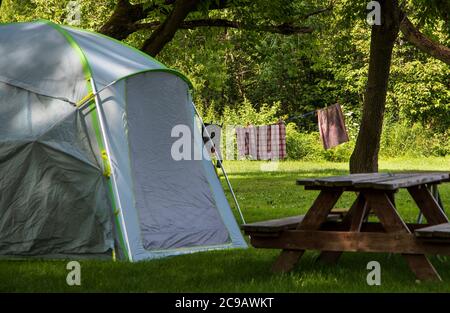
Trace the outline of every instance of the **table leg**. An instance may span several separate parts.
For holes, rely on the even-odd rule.
[[[368,208],[367,203],[362,194],[360,193],[343,220],[343,225],[344,223],[346,229],[352,232],[359,232],[366,214],[368,214]],[[318,259],[321,262],[328,264],[336,264],[343,252],[339,251],[322,251]]]
[[[410,233],[410,232],[406,225],[398,214],[388,195],[382,191],[368,190],[363,192],[370,206],[374,211],[387,233],[400,232],[405,232]],[[426,281],[440,281],[441,279],[438,273],[425,255],[419,254],[403,254],[410,268],[418,279]]]
[[[443,203],[442,204],[442,199],[439,192],[438,185],[439,184],[432,184],[429,189],[431,194],[432,194],[433,198],[436,199],[436,200],[440,207],[443,212],[445,213],[445,209]]]
[[[432,225],[440,224],[449,222],[448,219],[440,206],[429,190],[425,185],[418,186],[410,187],[409,186],[408,191],[427,220],[428,223]]]
[[[302,222],[298,225],[297,229],[302,230],[315,230],[319,229],[322,223],[326,221],[328,215],[342,194],[344,189],[341,188],[333,190],[322,190],[314,202],[312,206],[305,216]],[[275,262],[272,268],[273,272],[287,272],[293,269],[305,251],[303,250],[283,250]]]
[[[403,254],[403,255],[412,271],[419,280],[428,281],[442,281],[442,279],[434,267],[429,260],[425,255]]]
[[[272,267],[272,271],[276,273],[282,273],[291,271],[295,266],[303,255],[305,251],[306,250],[282,250],[282,251],[276,260]]]

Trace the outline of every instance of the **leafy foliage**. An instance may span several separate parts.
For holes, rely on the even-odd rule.
[[[236,124],[258,124],[295,116],[338,102],[345,108],[350,135],[354,141],[358,128],[367,76],[370,41],[370,27],[365,22],[367,1],[333,0],[333,10],[307,16],[330,5],[329,0],[259,0],[255,1],[243,0],[228,1],[228,8],[220,10],[209,10],[214,6],[220,5],[224,1],[208,0],[196,11],[189,14],[188,19],[220,18],[255,25],[278,25],[285,23],[314,27],[313,34],[296,34],[291,36],[239,29],[212,27],[179,30],[158,58],[167,65],[178,69],[189,76],[195,88],[194,99],[208,121]],[[387,156],[407,150],[406,145],[421,155],[439,155],[448,153],[448,130],[450,126],[450,71],[449,66],[426,55],[405,41],[400,35],[394,50],[387,101],[385,132],[381,146],[381,154]],[[445,45],[450,45],[450,33],[446,1],[430,0],[404,0],[401,4],[411,20],[429,37]],[[318,158],[330,160],[346,160],[352,147],[352,143],[328,152],[321,151],[315,119],[299,119],[289,126],[288,146],[292,158]],[[60,23],[66,23],[68,0],[4,0],[0,9],[0,18],[2,22],[23,21],[44,18]],[[81,27],[93,30],[98,29],[105,23],[115,6],[117,0],[79,0],[82,14]],[[162,0],[134,0],[132,4],[143,3],[145,7],[158,6],[148,17],[147,21],[164,19],[171,8]],[[126,38],[127,43],[140,48],[152,31],[143,29]]]

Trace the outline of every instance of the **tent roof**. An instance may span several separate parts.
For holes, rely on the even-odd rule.
[[[29,23],[18,23],[0,24],[0,52],[2,56],[0,63],[0,82],[7,83],[46,96],[62,99],[71,103],[75,103],[84,97],[88,90],[86,80],[93,78],[99,88],[103,87],[121,79],[143,72],[151,71],[162,72],[169,72],[180,77],[192,88],[192,85],[187,77],[175,70],[171,69],[144,53],[119,41],[100,34],[69,26],[61,26],[46,20],[37,20]]]

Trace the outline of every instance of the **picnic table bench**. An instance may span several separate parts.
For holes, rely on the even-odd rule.
[[[319,259],[328,263],[336,263],[343,252],[381,252],[402,254],[416,277],[421,280],[442,280],[426,255],[450,255],[450,223],[442,208],[430,192],[428,188],[450,180],[450,172],[422,172],[420,173],[372,173],[318,178],[298,179],[296,184],[304,186],[305,190],[319,190],[320,193],[306,214],[297,216],[242,225],[244,232],[249,235],[251,244],[256,248],[282,249],[281,253],[273,265],[273,270],[277,272],[286,272],[292,270],[306,250],[321,250]],[[402,188],[406,189],[427,221],[427,224],[413,223],[405,223],[397,210],[395,202],[395,193]],[[333,214],[332,209],[344,192],[356,192],[357,196],[349,211],[341,218],[339,214]],[[368,222],[367,217],[371,211],[380,222]]]

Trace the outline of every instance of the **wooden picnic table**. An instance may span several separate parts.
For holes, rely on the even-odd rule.
[[[306,250],[321,250],[319,259],[328,263],[336,263],[343,251],[358,252],[381,252],[402,254],[416,277],[421,280],[442,280],[426,255],[450,255],[450,226],[448,218],[436,200],[430,192],[428,188],[450,180],[450,172],[422,172],[418,173],[371,173],[297,180],[297,185],[302,185],[307,190],[318,190],[321,192],[305,215],[242,225],[242,229],[251,237],[251,244],[256,248],[283,249],[273,266],[275,272],[284,272],[292,270]],[[395,203],[395,193],[402,188],[406,189],[427,221],[427,224],[407,223],[400,216]],[[356,192],[357,196],[352,206],[342,218],[331,212],[343,192]],[[371,212],[378,218],[379,222],[369,222],[367,216]]]

